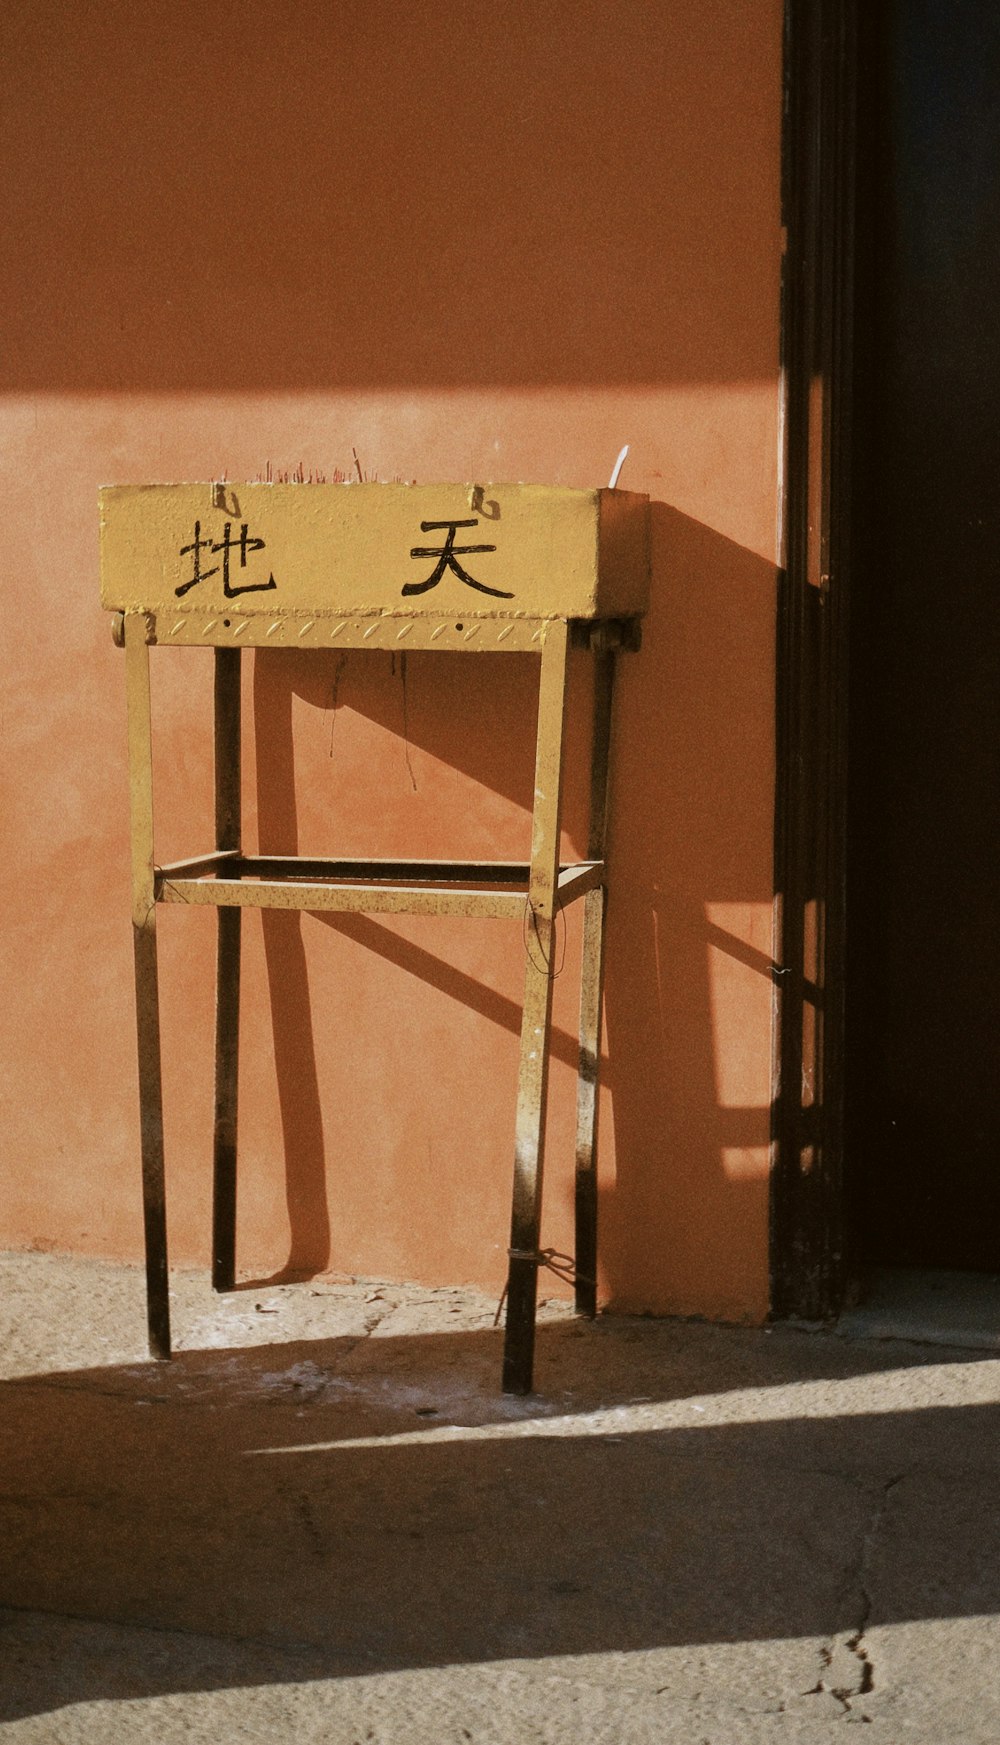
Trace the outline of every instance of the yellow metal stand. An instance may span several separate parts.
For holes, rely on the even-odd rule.
[[[503,1375],[504,1391],[526,1394],[532,1386],[538,1268],[548,1258],[539,1249],[555,927],[559,911],[581,896],[585,900],[576,1148],[576,1307],[591,1316],[596,1310],[597,1210],[595,1162],[606,876],[604,855],[612,685],[616,648],[637,646],[636,602],[644,579],[620,574],[606,591],[606,603],[633,609],[602,617],[598,561],[580,617],[479,609],[461,616],[420,608],[344,615],[334,587],[276,612],[274,579],[245,586],[249,605],[231,606],[229,555],[264,549],[264,537],[231,533],[236,508],[213,487],[212,509],[230,517],[217,541],[200,498],[166,505],[194,522],[194,541],[169,530],[170,549],[195,558],[195,578],[171,585],[175,597],[217,574],[198,562],[201,550],[225,553],[225,593],[181,611],[163,580],[162,543],[145,546],[143,508],[160,508],[172,493],[206,492],[210,487],[159,487],[106,493],[102,571],[105,603],[118,609],[118,637],[125,647],[131,813],[133,913],[149,1338],[153,1354],[170,1356],[162,1103],[155,917],[158,902],[210,905],[218,909],[213,1212],[213,1285],[222,1291],[235,1285],[238,1035],[241,910],[246,907],[528,918],[519,1073]],[[531,858],[527,863],[368,861],[244,855],[240,811],[240,649],[294,642],[299,646],[351,649],[431,647],[482,653],[534,652],[540,668]],[[154,861],[149,646],[160,641],[215,648],[215,847],[202,856],[161,866]],[[558,859],[568,656],[571,638],[594,650],[596,675],[588,860],[566,865]],[[497,542],[454,547],[455,527],[477,525],[445,506],[454,519],[424,518],[422,529],[451,529],[443,545],[410,553],[420,558],[497,550]],[[508,600],[515,594],[479,584],[458,565],[451,564],[463,584]],[[502,501],[520,509],[525,487],[505,487]],[[563,575],[563,598],[572,604],[579,578]],[[317,487],[303,487],[298,503],[311,509]],[[503,579],[521,575],[516,547]],[[594,500],[609,493],[562,493],[548,496]],[[115,543],[123,519],[129,534],[120,551]],[[261,487],[226,487],[244,497]]]

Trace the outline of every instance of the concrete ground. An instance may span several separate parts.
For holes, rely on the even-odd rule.
[[[0,1741],[5,1745],[266,1741],[270,1745],[630,1745],[634,1740],[719,1745],[832,1741],[863,1724],[872,1740],[994,1745],[1000,1738],[1000,1362],[996,1350],[608,1317],[580,1324],[557,1303],[543,1311],[535,1397],[515,1402],[498,1393],[500,1345],[491,1303],[471,1293],[360,1283],[249,1287],[215,1300],[201,1275],[174,1278],[178,1354],[168,1366],[145,1359],[142,1276],[135,1270],[47,1256],[0,1258],[0,1315],[5,1329],[0,1427]]]

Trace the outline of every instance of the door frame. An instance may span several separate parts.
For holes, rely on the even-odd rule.
[[[855,380],[855,285],[858,248],[858,163],[864,149],[860,0],[785,0],[782,202],[786,243],[782,283],[781,357],[784,428],[783,551],[779,574],[776,664],[775,951],[776,1004],[770,1190],[770,1290],[772,1315],[827,1319],[842,1308],[855,1272],[845,1185],[845,1031],[848,639],[851,585]]]

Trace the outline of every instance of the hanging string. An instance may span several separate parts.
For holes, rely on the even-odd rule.
[[[348,662],[349,656],[347,652],[341,652],[337,657],[331,689],[330,703],[331,719],[331,728],[329,750],[329,757],[333,756],[333,740],[337,717],[339,692],[341,679]]]
[[[573,1257],[564,1254],[551,1248],[532,1251],[509,1248],[508,1252],[509,1258],[515,1260],[527,1260],[550,1271],[564,1282],[574,1287],[580,1284],[594,1286],[595,1281],[578,1273]],[[493,1322],[495,1328],[499,1323],[508,1293],[509,1281],[504,1286]]]
[[[526,897],[522,919],[522,938],[525,955],[539,972],[554,981],[562,974],[565,964],[567,942],[565,917],[561,908],[556,911],[553,927],[553,938],[557,943],[557,967],[553,968],[546,954],[539,934],[537,916],[530,902],[530,897]]]
[[[417,784],[411,759],[408,723],[407,659],[406,651],[400,651],[400,667],[402,690],[402,703],[404,754],[406,766],[411,782],[413,791],[417,793]]]

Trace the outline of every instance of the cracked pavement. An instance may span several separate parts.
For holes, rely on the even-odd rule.
[[[391,1745],[629,1745],[652,1740],[701,1745],[828,1741],[861,1724],[873,1739],[994,1744],[999,1737],[1000,1361],[991,1353],[808,1333],[614,1317],[579,1323],[558,1299],[540,1314],[536,1396],[520,1401],[500,1395],[495,1304],[472,1292],[321,1279],[289,1286],[258,1283],[214,1299],[202,1274],[173,1275],[177,1356],[166,1366],[145,1358],[142,1273],[130,1268],[44,1255],[0,1256],[4,1410],[0,1418],[0,1740],[17,1745],[199,1740]]]

